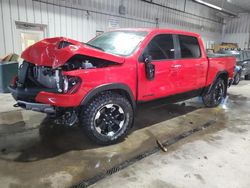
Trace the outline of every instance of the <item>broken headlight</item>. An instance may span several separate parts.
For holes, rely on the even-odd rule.
[[[63,92],[66,93],[72,94],[76,92],[80,86],[81,82],[81,79],[79,77],[71,76],[64,76],[64,80],[63,83],[64,87],[63,88]]]

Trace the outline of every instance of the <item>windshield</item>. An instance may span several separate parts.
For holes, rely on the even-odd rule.
[[[106,52],[111,53],[117,55],[126,56],[131,55],[138,45],[145,37],[148,33],[144,31],[111,31],[113,32],[108,32],[101,35],[93,39],[86,44],[92,47],[97,48]]]

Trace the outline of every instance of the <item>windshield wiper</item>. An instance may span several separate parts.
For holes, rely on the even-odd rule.
[[[105,50],[100,47],[96,46],[95,46],[91,44],[87,43],[84,43],[84,44],[94,48],[98,49],[102,51],[103,51]]]

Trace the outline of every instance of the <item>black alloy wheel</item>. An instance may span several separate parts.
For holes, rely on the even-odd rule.
[[[226,87],[224,79],[218,78],[213,85],[210,91],[203,96],[202,97],[204,105],[208,107],[215,107],[222,103],[223,100],[226,95]]]
[[[108,136],[112,136],[118,132],[123,126],[125,121],[125,115],[123,110],[119,105],[115,104],[107,104],[99,109],[95,116],[95,123],[94,121],[96,131],[103,135]]]
[[[82,111],[79,118],[80,122],[83,127],[86,134],[89,138],[98,144],[102,145],[106,145],[113,144],[123,139],[127,135],[128,131],[132,126],[134,116],[133,109],[129,100],[125,97],[115,92],[107,91],[108,92],[101,93],[92,99],[86,106],[82,107]]]

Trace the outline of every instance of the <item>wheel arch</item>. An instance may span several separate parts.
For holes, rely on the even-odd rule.
[[[216,78],[214,81],[215,81],[219,78],[222,78],[225,82],[225,86],[229,85],[228,84],[228,81],[227,83],[229,75],[227,71],[225,70],[223,71],[221,71],[217,73]]]
[[[134,99],[134,96],[130,88],[126,84],[120,83],[111,83],[107,84],[101,85],[91,90],[82,100],[80,104],[82,106],[83,106],[89,103],[93,97],[97,96],[99,93],[107,91],[113,91],[118,93],[124,96],[128,99],[132,106],[134,111],[135,111],[136,107],[136,103]]]
[[[228,74],[229,75],[227,71],[225,70],[221,70],[223,71],[219,71],[216,75],[213,81],[209,87],[204,90],[202,95],[204,95],[210,92],[214,84],[218,78],[222,78],[224,81],[226,87],[224,88],[226,89],[225,93],[227,93],[228,83],[228,76],[229,78]]]

